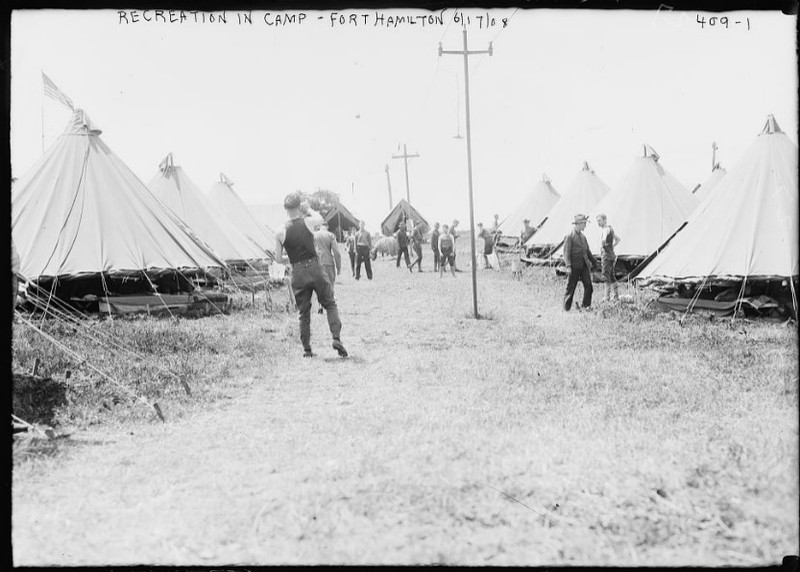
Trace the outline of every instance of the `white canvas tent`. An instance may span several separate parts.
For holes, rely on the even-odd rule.
[[[501,235],[518,237],[524,228],[523,221],[527,218],[533,228],[539,227],[547,217],[550,211],[560,199],[560,195],[553,186],[547,175],[543,175],[541,180],[536,183],[533,188],[513,211],[500,221]]]
[[[600,229],[596,222],[596,214],[603,213],[607,215],[608,222],[620,237],[620,241],[615,249],[619,267],[631,269],[656,250],[685,222],[698,203],[689,190],[670,174],[659,161],[659,156],[646,144],[643,156],[635,158],[633,164],[617,186],[602,199],[589,214],[590,219],[584,232],[594,255],[599,255]],[[563,248],[553,256],[563,257]]]
[[[545,255],[560,244],[570,231],[575,213],[588,213],[611,191],[607,184],[600,179],[590,167],[587,162],[584,162],[581,170],[572,181],[560,199],[550,211],[544,224],[525,244],[525,249],[535,249]]]
[[[713,187],[714,188],[723,178],[727,172],[725,168],[722,167],[717,163],[708,179],[699,186],[693,191],[693,196],[700,202],[707,197]]]
[[[268,254],[249,239],[225,217],[216,216],[208,200],[180,166],[174,165],[173,157],[170,152],[161,163],[157,172],[148,184],[151,191],[163,203],[201,239],[229,264],[271,258]]]
[[[210,249],[196,240],[100,138],[100,132],[79,108],[74,113],[64,132],[48,149],[34,166],[12,186],[12,234],[20,255],[22,275],[29,279],[91,273],[141,272],[162,269],[202,269],[210,267],[225,267],[225,263]]]
[[[798,148],[779,128],[773,117],[770,116],[764,128],[739,161],[716,186],[689,219],[685,227],[638,274],[638,280],[672,283],[676,282],[703,283],[715,279],[747,281],[778,280],[799,276],[798,219]],[[796,306],[796,296],[792,295]]]
[[[220,180],[212,185],[209,191],[208,197],[211,204],[217,211],[221,213],[254,243],[262,249],[274,255],[275,239],[275,234],[263,224],[259,223],[247,206],[233,189],[233,182],[220,172]]]
[[[274,235],[284,224],[288,220],[286,211],[282,204],[246,204],[247,208],[253,215],[257,222],[267,227]]]

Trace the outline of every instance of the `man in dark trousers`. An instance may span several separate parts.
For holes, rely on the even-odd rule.
[[[408,248],[409,244],[409,238],[407,232],[407,225],[405,219],[401,219],[399,223],[398,228],[395,233],[394,236],[397,241],[398,247],[396,263],[396,267],[399,268],[400,264],[401,256],[405,255],[405,263],[410,272],[412,271],[410,264],[410,260]]]
[[[360,280],[361,272],[361,266],[363,261],[366,270],[367,278],[372,281],[373,276],[371,266],[370,255],[372,248],[372,239],[370,233],[366,230],[364,221],[360,221],[359,226],[359,230],[356,234],[356,267],[355,276],[356,280]]]
[[[318,301],[325,310],[329,327],[333,340],[332,346],[342,358],[349,354],[340,340],[341,324],[336,303],[333,294],[333,288],[318,259],[314,241],[314,235],[311,229],[312,221],[302,215],[302,196],[296,192],[285,196],[284,207],[290,220],[276,233],[276,259],[283,262],[287,257],[292,269],[291,284],[292,290],[299,313],[300,336],[304,351],[303,357],[312,357],[310,318],[312,292],[316,292]]]
[[[415,258],[410,267],[410,270],[413,270],[414,266],[418,265],[418,272],[423,272],[421,265],[423,256],[423,249],[422,247],[423,237],[418,225],[415,225],[411,231],[410,240],[412,249],[415,254]]]
[[[437,272],[439,269],[439,250],[438,246],[440,233],[439,228],[439,223],[435,221],[431,237],[431,247],[433,252],[434,268],[434,272]]]
[[[587,239],[582,232],[585,228],[588,218],[582,214],[576,214],[573,223],[573,230],[565,237],[564,246],[564,260],[568,278],[564,302],[564,310],[569,311],[572,306],[574,294],[578,280],[583,284],[583,299],[581,307],[590,310],[592,294],[591,267],[596,264],[596,260],[590,251]]]

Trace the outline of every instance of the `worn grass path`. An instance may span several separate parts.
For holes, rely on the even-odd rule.
[[[78,432],[56,457],[17,466],[13,476],[12,535],[15,565],[197,564],[497,564],[702,565],[774,563],[797,549],[797,353],[793,331],[770,324],[746,324],[746,331],[697,321],[683,327],[668,318],[636,319],[628,312],[561,313],[558,307],[562,284],[543,271],[516,282],[506,273],[479,272],[480,308],[491,320],[471,320],[470,273],[440,278],[431,272],[413,275],[379,259],[374,282],[343,277],[336,287],[350,359],[341,360],[331,348],[324,316],[313,315],[314,359],[302,359],[294,315],[279,316],[271,334],[264,334],[262,353],[237,368],[226,399],[156,422]],[[248,324],[266,319],[253,311],[228,317]],[[739,359],[745,349],[755,357]]]

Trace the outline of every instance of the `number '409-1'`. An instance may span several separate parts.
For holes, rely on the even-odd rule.
[[[727,16],[718,17],[714,15],[706,20],[705,16],[700,17],[699,13],[696,18],[697,23],[703,28],[707,25],[713,27],[718,25],[722,27],[723,26],[727,29],[731,23],[738,24],[743,23],[740,21],[731,22]],[[749,18],[746,18],[747,29],[750,30],[750,23]]]

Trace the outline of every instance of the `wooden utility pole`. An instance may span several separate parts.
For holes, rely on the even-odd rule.
[[[408,155],[406,145],[404,142],[403,147],[403,155],[394,155],[391,157],[397,159],[401,158],[404,159],[405,169],[405,178],[407,194],[407,202],[411,205],[410,196],[409,186],[408,165],[408,158],[419,157],[419,154]]]
[[[464,61],[465,87],[466,127],[467,158],[468,174],[471,247],[471,254],[474,318],[479,319],[477,303],[477,288],[476,267],[477,265],[475,243],[475,231],[473,197],[472,165],[471,150],[471,134],[469,88],[469,68],[468,59],[469,55],[488,53],[491,56],[493,52],[491,41],[487,51],[468,51],[467,32],[466,27],[463,28],[463,50],[451,51],[443,50],[441,43],[439,45],[439,57],[443,54],[456,54],[463,55]]]
[[[387,180],[388,191],[389,197],[389,210],[391,211],[393,207],[392,193],[391,186],[389,171],[389,167],[386,163],[385,168],[385,169]]]
[[[712,142],[712,172],[715,170],[716,166],[716,161],[715,156],[716,158],[716,152],[718,148],[716,142]]]

